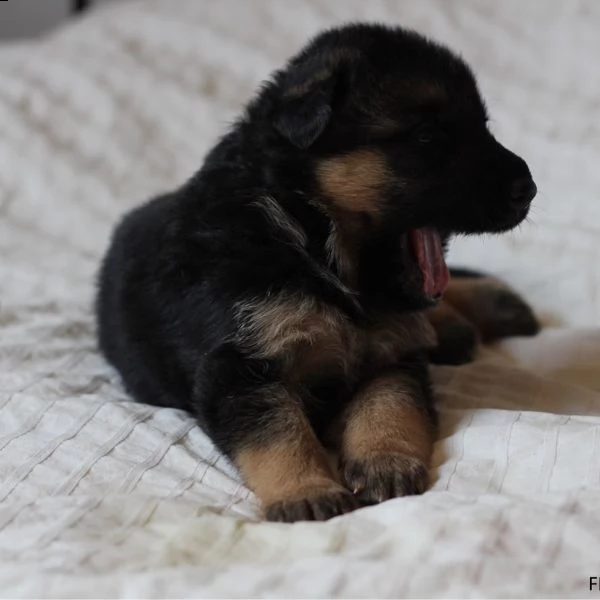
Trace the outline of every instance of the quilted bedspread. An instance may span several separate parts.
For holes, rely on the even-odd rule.
[[[0,595],[12,597],[287,597],[332,596],[391,597],[590,596],[589,580],[600,575],[600,166],[600,3],[593,0],[411,0],[250,0],[143,0],[96,11],[44,39],[0,47]],[[473,365],[434,370],[442,422],[432,470],[434,487],[422,497],[401,498],[323,523],[275,524],[259,522],[255,499],[186,413],[132,403],[96,349],[92,306],[95,272],[117,217],[147,197],[183,182],[201,163],[204,154],[263,78],[323,26],[361,18],[411,26],[453,46],[473,65],[488,103],[497,137],[528,159],[540,190],[530,220],[517,231],[501,237],[457,240],[452,252],[453,263],[487,269],[505,278],[531,301],[548,327],[538,338],[513,340],[485,350]]]

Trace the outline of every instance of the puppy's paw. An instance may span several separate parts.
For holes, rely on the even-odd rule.
[[[449,320],[440,324],[436,330],[438,342],[436,347],[430,351],[429,357],[432,363],[442,365],[459,365],[468,363],[473,361],[475,357],[478,341],[477,335],[475,327],[465,320],[462,319],[458,320]]]
[[[426,463],[416,458],[402,453],[388,453],[386,454],[379,454],[367,459],[345,461],[342,468],[343,478],[347,486],[356,496],[362,504],[375,504],[396,497],[423,493],[429,485],[429,477]]]
[[[529,305],[516,293],[506,286],[491,286],[481,290],[482,294],[481,307],[482,316],[480,323],[481,334],[484,341],[491,341],[514,336],[533,336],[540,332],[541,325]]]
[[[291,523],[298,521],[323,521],[356,510],[360,505],[356,498],[347,490],[340,486],[329,490],[316,490],[302,496],[273,503],[265,507],[265,518],[270,521]]]
[[[531,336],[537,334],[541,328],[540,324],[530,306],[513,290],[509,286],[493,277],[459,277],[452,280],[444,295],[444,304],[448,305],[474,326],[482,342],[490,342],[500,339],[515,336]]]

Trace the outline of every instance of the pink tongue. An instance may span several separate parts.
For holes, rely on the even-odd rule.
[[[409,236],[416,259],[423,276],[424,294],[431,297],[441,295],[447,287],[449,280],[449,272],[444,257],[441,239],[439,233],[433,229],[423,228],[410,231]]]

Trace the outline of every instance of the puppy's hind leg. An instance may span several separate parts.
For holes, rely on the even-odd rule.
[[[427,316],[436,333],[437,341],[436,347],[429,352],[429,359],[433,364],[458,365],[471,362],[474,358],[479,341],[476,327],[471,323],[449,304],[442,299],[438,305],[427,312]]]
[[[350,492],[337,481],[324,450],[305,415],[301,399],[271,374],[268,364],[243,357],[233,349],[224,346],[209,357],[198,374],[195,393],[197,417],[217,445],[235,464],[247,484],[260,500],[267,520],[289,522],[305,520],[325,520],[358,508],[358,503]]]
[[[479,336],[483,342],[490,342],[503,338],[515,336],[529,336],[536,335],[540,330],[541,326],[530,306],[513,290],[509,286],[497,279],[477,272],[461,269],[451,269],[451,280],[442,300],[476,327]]]

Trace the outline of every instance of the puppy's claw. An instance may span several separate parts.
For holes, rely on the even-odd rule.
[[[270,521],[290,523],[300,521],[323,521],[353,511],[360,506],[358,500],[347,490],[343,488],[337,488],[333,490],[318,491],[302,497],[285,500],[274,503],[265,508],[265,517]]]
[[[363,460],[347,460],[343,465],[343,477],[345,482],[363,504],[376,504],[395,497],[422,493],[428,488],[429,478],[426,466],[420,459],[405,454],[394,453],[392,454],[383,454]]]

